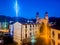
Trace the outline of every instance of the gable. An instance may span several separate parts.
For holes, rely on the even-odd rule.
[[[14,25],[20,26],[18,25],[23,25],[21,24],[22,23],[16,22],[12,25],[16,26]]]

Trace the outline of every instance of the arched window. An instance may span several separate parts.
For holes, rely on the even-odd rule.
[[[44,24],[44,23],[42,23],[40,28],[40,32],[44,32],[43,31],[44,26],[43,28]]]

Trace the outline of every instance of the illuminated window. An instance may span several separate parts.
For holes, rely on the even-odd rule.
[[[58,34],[58,39],[60,39],[60,34]]]

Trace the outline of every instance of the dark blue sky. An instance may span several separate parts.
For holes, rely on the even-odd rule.
[[[19,10],[19,15],[17,16],[28,18],[35,18],[36,14],[36,12],[39,12],[40,13],[40,17],[43,18],[44,16],[44,14],[47,10],[49,14],[49,17],[60,17],[60,0],[18,0],[18,4],[20,9]],[[12,17],[16,16],[15,9],[14,8],[15,0],[0,0],[0,16],[2,14],[3,15],[12,16]]]

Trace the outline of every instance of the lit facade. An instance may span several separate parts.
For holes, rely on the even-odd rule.
[[[60,30],[51,28],[51,45],[60,45]]]
[[[40,25],[36,24],[22,24],[18,22],[17,21],[14,25],[14,30],[13,34],[14,32],[13,37],[15,42],[19,42],[17,43],[20,45],[24,39],[30,39],[31,37],[31,35],[33,32],[37,39],[38,36],[39,28],[38,26]],[[37,36],[36,37],[36,35],[37,35]]]
[[[18,43],[18,45],[21,45],[23,40],[26,39],[25,41],[29,40],[30,38],[31,40],[31,34],[34,33],[35,38],[41,38],[39,37],[43,38],[46,44],[47,45],[60,45],[60,39],[59,41],[60,36],[58,35],[60,35],[60,31],[56,29],[51,28],[51,26],[48,21],[49,21],[48,17],[48,13],[46,11],[45,16],[45,17],[41,19],[40,17],[39,19],[39,14],[37,13],[36,19],[36,23],[24,23],[16,22],[12,25],[10,25],[10,28],[11,32],[10,30],[11,34],[13,33],[13,37],[14,41]],[[13,32],[11,31],[13,30]]]

